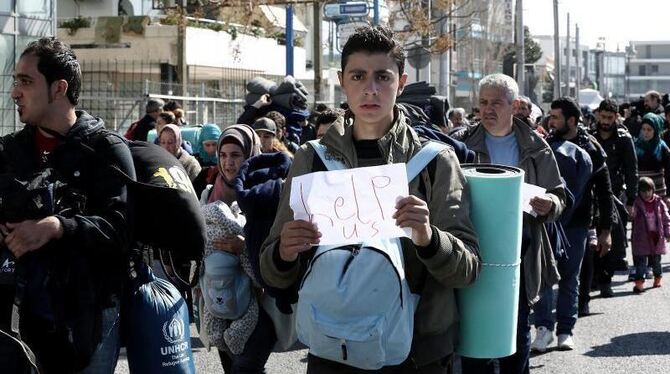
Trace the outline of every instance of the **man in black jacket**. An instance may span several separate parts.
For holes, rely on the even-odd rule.
[[[125,137],[131,140],[136,140],[147,141],[148,133],[152,130],[156,128],[156,122],[159,116],[163,111],[164,102],[160,99],[149,99],[145,107],[145,111],[146,113],[144,117],[130,125],[129,130],[126,132]]]
[[[13,323],[18,319],[21,337],[35,353],[41,372],[75,373],[88,368],[99,372],[113,372],[119,352],[119,302],[127,261],[126,252],[129,235],[127,193],[125,182],[111,169],[112,164],[134,178],[135,172],[130,151],[122,140],[107,133],[101,120],[76,109],[81,85],[81,70],[75,55],[71,49],[54,38],[46,37],[29,44],[17,64],[14,84],[11,94],[21,121],[26,124],[22,130],[0,138],[0,173],[15,175],[17,179],[28,180],[37,172],[52,168],[59,181],[66,184],[66,194],[73,199],[74,204],[56,204],[53,214],[40,219],[0,223],[0,246],[7,248],[16,259],[18,312],[11,315]],[[48,274],[42,280],[38,277],[43,273]]]
[[[621,221],[613,227],[612,235],[613,245],[611,257],[613,262],[612,267],[622,270],[626,270],[626,253],[627,241],[625,233],[627,218],[632,211],[633,203],[637,195],[638,168],[635,147],[631,134],[622,126],[617,126],[617,104],[609,99],[604,99],[599,106],[599,119],[596,130],[591,133],[602,146],[607,154],[607,163],[610,175],[614,195],[617,199],[617,211]]]

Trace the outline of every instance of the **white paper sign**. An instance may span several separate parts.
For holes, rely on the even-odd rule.
[[[537,214],[530,205],[530,201],[535,197],[540,196],[544,196],[546,189],[532,184],[524,183],[522,186],[522,207],[523,211],[530,214],[536,218]]]
[[[322,234],[320,245],[341,245],[359,243],[370,240],[405,236],[410,237],[411,229],[402,229],[396,226],[393,216],[397,199],[408,195],[408,184],[405,163],[324,172],[317,172],[293,178],[291,188],[290,205],[294,213],[294,219],[314,222]]]

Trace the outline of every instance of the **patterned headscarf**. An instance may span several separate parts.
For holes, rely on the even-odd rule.
[[[239,145],[242,149],[245,160],[257,155],[261,154],[260,145],[260,139],[254,130],[249,126],[245,124],[237,124],[225,128],[220,137],[217,146],[217,158],[221,147],[225,144],[231,143]],[[230,187],[230,181],[226,181],[220,162],[217,161],[217,166],[219,173],[207,202],[212,202],[222,200],[226,190],[226,186]]]

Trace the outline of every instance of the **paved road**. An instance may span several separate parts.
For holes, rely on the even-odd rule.
[[[531,361],[531,373],[561,374],[586,373],[628,374],[635,373],[670,373],[670,275],[665,276],[666,285],[659,289],[651,289],[641,295],[633,295],[632,290],[633,284],[626,281],[627,276],[622,273],[616,275],[613,282],[615,294],[615,298],[601,299],[595,291],[591,305],[592,316],[579,319],[575,330],[576,350],[567,352],[551,349],[545,354],[532,356]],[[266,371],[270,374],[285,374],[304,373],[306,368],[306,350],[271,355]],[[199,342],[196,335],[193,340],[197,373],[222,373],[217,354],[213,352],[207,352]],[[121,374],[128,373],[127,362],[122,355],[116,373]],[[670,255],[664,262],[664,273],[670,273]],[[651,281],[646,281],[649,287]]]

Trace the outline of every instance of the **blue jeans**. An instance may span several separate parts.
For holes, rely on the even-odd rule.
[[[534,306],[535,318],[535,327],[543,326],[553,332],[557,321],[557,334],[568,334],[572,335],[572,331],[576,323],[577,317],[577,310],[580,270],[586,246],[587,236],[587,228],[570,227],[564,229],[570,245],[566,252],[567,255],[557,259],[557,266],[561,278],[558,285],[558,296],[556,304],[556,318],[553,317],[552,312],[554,304],[554,293],[552,288],[548,287],[542,292],[540,301]]]
[[[634,264],[636,269],[636,273],[635,280],[644,280],[647,270],[648,266],[651,266],[655,277],[662,277],[661,255],[650,255],[648,256],[634,256]]]
[[[95,352],[92,357],[89,366],[78,373],[84,374],[113,374],[118,360],[120,347],[120,303],[115,300],[115,306],[102,310],[102,340],[98,345]]]

